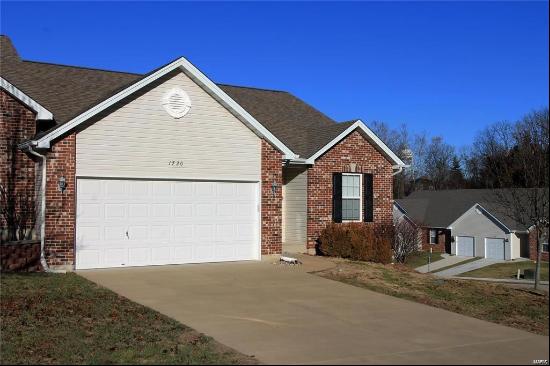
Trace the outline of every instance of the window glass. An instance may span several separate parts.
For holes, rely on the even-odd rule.
[[[437,231],[433,229],[430,229],[430,244],[436,244],[437,242]]]
[[[342,220],[361,220],[360,214],[361,182],[360,175],[342,175]]]

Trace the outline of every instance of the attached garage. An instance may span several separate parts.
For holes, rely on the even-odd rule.
[[[82,269],[248,260],[259,260],[261,255],[260,208],[261,140],[254,132],[182,72],[175,72],[164,78],[161,83],[134,98],[76,134],[76,174],[77,178],[76,205],[75,268]],[[182,117],[170,112],[165,101],[180,96],[187,107]],[[179,98],[173,108],[180,107]]]
[[[260,250],[259,235],[258,183],[134,180],[95,179],[79,179],[78,184],[76,240],[76,269],[175,264],[259,259]]]
[[[485,238],[485,257],[490,259],[505,260],[506,258],[506,250],[505,239],[499,238]]]
[[[455,240],[456,240],[456,255],[459,256],[466,256],[473,257],[475,253],[474,244],[474,239],[473,237],[465,236],[457,236]]]

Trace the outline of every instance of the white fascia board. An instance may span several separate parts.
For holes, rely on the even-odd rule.
[[[183,57],[181,57],[144,78],[131,85],[130,86],[91,108],[37,140],[37,147],[42,148],[50,148],[51,141],[75,128],[80,124],[144,87],[177,68],[181,68],[183,72],[189,75],[199,83],[227,108],[233,111],[259,136],[264,138],[281,151],[287,159],[294,159],[299,157],[293,152],[231,98],[201,72]]]
[[[349,134],[356,129],[359,129],[365,133],[374,143],[392,162],[396,167],[405,167],[407,166],[393,151],[370,130],[361,120],[358,120],[327,144],[319,150],[307,160],[307,164],[314,164],[315,160],[329,150]]]
[[[53,120],[53,114],[19,89],[2,77],[0,77],[0,86],[36,113],[36,120]]]
[[[473,208],[478,207],[479,207],[482,212],[486,215],[493,219],[500,225],[510,233],[514,231],[511,230],[503,223],[480,204],[476,203],[468,209],[453,222],[446,228],[448,229],[452,229],[452,226],[462,220]]]

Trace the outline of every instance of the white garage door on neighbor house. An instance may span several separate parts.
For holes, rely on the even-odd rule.
[[[116,179],[81,179],[77,183],[76,269],[80,269],[228,261],[260,259],[259,227],[258,183],[199,181],[126,180]]]
[[[486,258],[502,260],[506,259],[506,249],[505,240],[501,238],[485,238],[485,256]]]
[[[465,236],[457,236],[456,239],[456,255],[459,256],[466,256],[473,257],[474,255],[474,239],[473,237]]]

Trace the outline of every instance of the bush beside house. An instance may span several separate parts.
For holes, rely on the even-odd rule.
[[[329,225],[322,231],[318,241],[318,250],[319,254],[328,256],[339,257],[348,259],[381,263],[390,263],[392,259],[392,251],[393,229],[391,225],[374,225],[362,223],[345,223],[339,224],[333,223]]]

